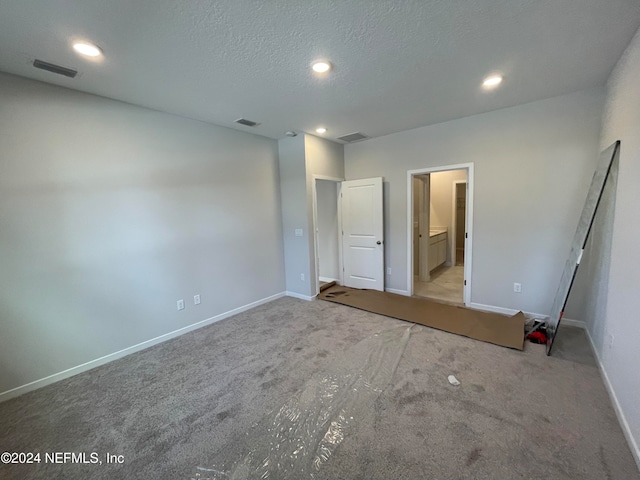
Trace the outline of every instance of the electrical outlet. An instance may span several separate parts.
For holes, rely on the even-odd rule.
[[[513,287],[514,292],[519,293],[521,293],[522,289],[522,287],[520,283],[515,283],[514,282]]]
[[[387,275],[391,275],[392,269],[391,271],[391,267],[388,267],[387,270]]]
[[[299,228],[296,228],[294,233],[296,237],[302,237],[303,235],[303,229]]]
[[[182,299],[178,300],[177,301],[177,310],[179,311],[184,309],[185,307],[184,300]]]
[[[305,274],[303,273],[300,274],[300,279],[301,281],[305,281]]]
[[[614,335],[612,334],[608,334],[607,337],[608,346],[609,348],[613,348],[614,342]]]
[[[194,303],[195,305],[199,305],[201,303],[201,299],[199,294],[195,295],[194,296]]]

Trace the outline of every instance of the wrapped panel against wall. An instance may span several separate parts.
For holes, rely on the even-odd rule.
[[[582,256],[607,181],[612,178],[617,178],[617,173],[620,141],[617,141],[601,153],[587,196],[571,247],[569,257],[565,265],[551,310],[547,327],[547,355],[550,355],[555,337],[566,306],[567,300],[579,266]]]

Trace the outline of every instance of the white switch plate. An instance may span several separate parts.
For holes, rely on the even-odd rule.
[[[303,235],[303,229],[296,228],[295,231],[295,236],[298,237],[302,237]]]
[[[387,275],[391,275],[391,267],[388,267],[387,270]]]
[[[195,295],[194,296],[194,303],[195,305],[199,305],[201,303],[201,299],[199,294]]]
[[[301,281],[305,281],[305,274],[303,273],[301,273],[300,276]]]
[[[522,287],[520,283],[515,283],[514,282],[513,287],[514,292],[519,293],[521,293],[522,289]]]
[[[185,300],[181,299],[177,301],[177,310],[183,310],[185,307],[184,301]]]

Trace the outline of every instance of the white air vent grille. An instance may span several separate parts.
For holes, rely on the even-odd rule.
[[[33,66],[37,68],[61,75],[71,78],[73,78],[78,74],[77,70],[72,69],[64,67],[36,59],[33,62]]]
[[[369,138],[368,136],[362,133],[358,132],[356,132],[339,137],[336,139],[349,143],[351,143],[363,140]]]
[[[242,118],[235,120],[235,124],[236,123],[247,126],[252,127],[259,125],[259,123],[243,118]]]

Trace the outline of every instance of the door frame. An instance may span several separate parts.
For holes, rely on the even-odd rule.
[[[451,260],[451,266],[455,266],[457,262],[457,244],[456,239],[457,231],[456,227],[457,221],[457,185],[462,184],[467,184],[467,181],[459,180],[454,180],[453,183],[452,213],[452,224],[451,247],[452,256]],[[466,215],[466,193],[465,195],[465,217]],[[465,220],[466,223],[466,217]]]
[[[331,181],[337,183],[337,203],[338,207],[337,218],[339,231],[342,227],[342,220],[340,199],[341,189],[344,178],[313,174],[312,177],[312,223],[313,241],[312,246],[313,250],[312,254],[314,270],[310,280],[311,284],[311,291],[316,295],[320,294],[319,273],[318,248],[318,239],[317,230],[318,226],[317,207],[317,180],[322,180]],[[339,279],[341,284],[343,284],[343,261],[342,242],[340,236],[338,239],[338,249]]]
[[[466,283],[463,287],[463,302],[465,306],[471,304],[472,274],[473,203],[474,193],[474,162],[466,163],[416,169],[407,171],[407,265],[407,294],[412,297],[414,290],[413,267],[413,234],[412,230],[413,226],[413,176],[416,175],[455,170],[467,170],[467,175],[466,222],[467,230],[467,236],[465,250],[465,255],[464,276]]]

